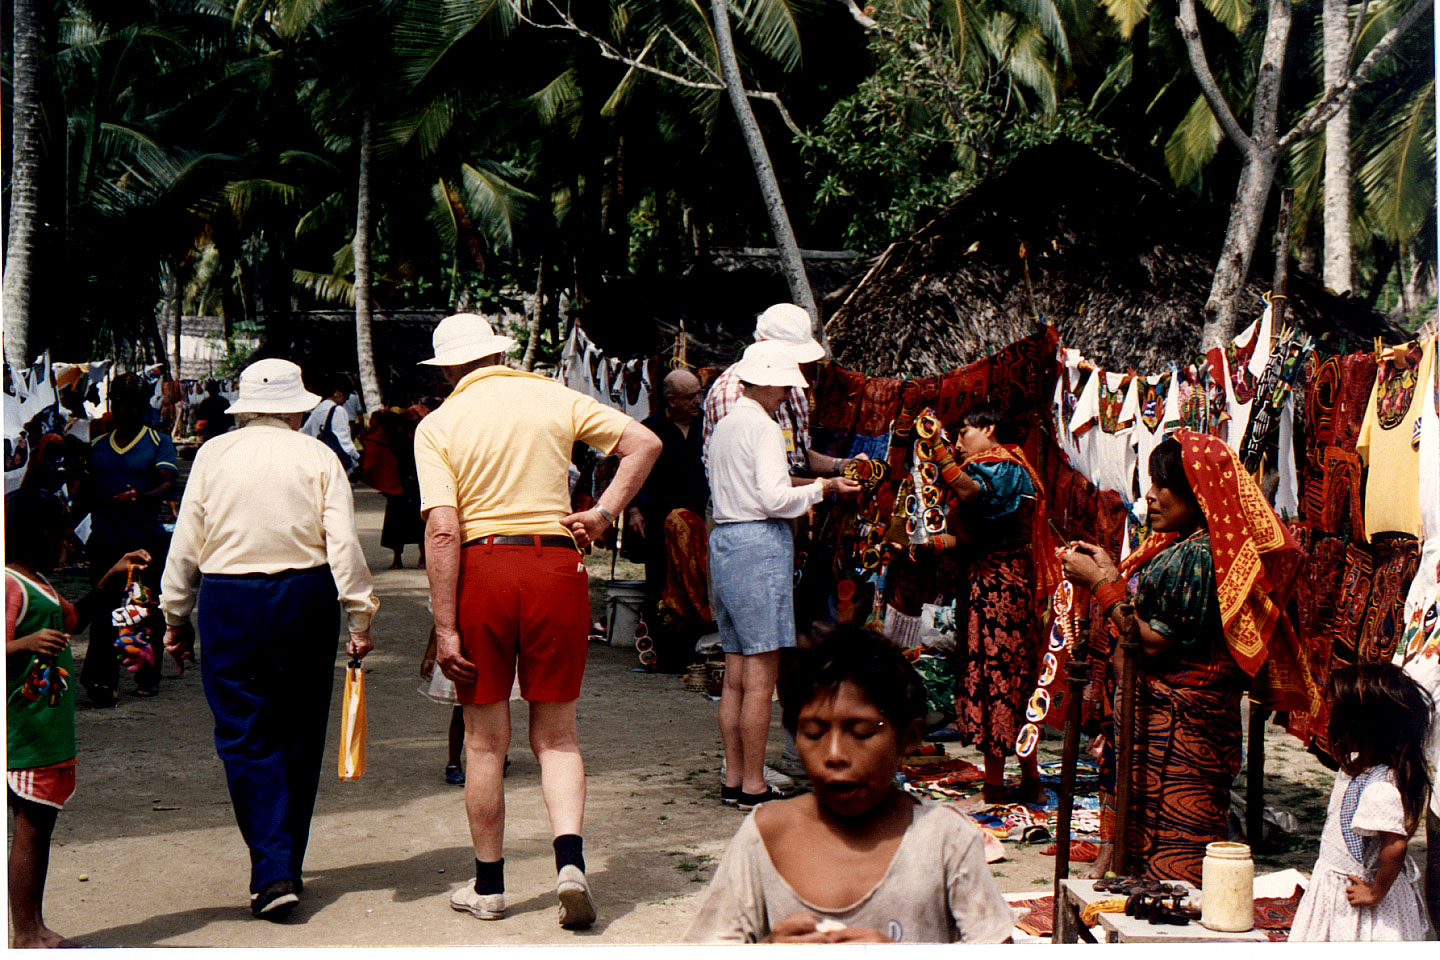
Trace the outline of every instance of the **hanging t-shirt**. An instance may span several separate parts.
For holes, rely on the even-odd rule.
[[[1102,371],[1097,369],[1084,387],[1069,428],[1077,437],[1093,434],[1088,458],[1089,471],[1081,470],[1099,489],[1119,492],[1128,503],[1137,499],[1134,490],[1135,451],[1133,439],[1136,405],[1135,377],[1129,374]]]
[[[1258,381],[1268,360],[1271,346],[1271,312],[1268,305],[1261,317],[1251,324],[1223,349],[1215,348],[1206,353],[1212,369],[1212,377],[1218,377],[1224,389],[1227,426],[1224,436],[1228,445],[1238,452],[1247,428]]]
[[[1151,486],[1149,463],[1151,453],[1180,423],[1178,373],[1173,364],[1170,372],[1136,379],[1136,417],[1134,429],[1138,478],[1138,494],[1142,499]]]
[[[1296,400],[1293,390],[1281,412],[1278,430],[1278,469],[1279,481],[1273,506],[1282,517],[1296,517],[1299,512],[1299,482],[1295,456],[1294,416]]]
[[[1393,355],[1380,362],[1355,449],[1368,469],[1365,487],[1364,519],[1367,534],[1372,538],[1377,534],[1395,531],[1423,537],[1419,492],[1420,461],[1416,428],[1424,399],[1424,386],[1429,384],[1433,369],[1436,338],[1431,337],[1422,342],[1410,344],[1403,359]]]
[[[1059,359],[1060,369],[1052,401],[1052,417],[1054,421],[1057,444],[1073,466],[1088,477],[1088,449],[1092,442],[1087,435],[1077,438],[1069,429],[1087,374],[1080,366],[1082,359],[1080,352],[1072,348],[1061,348]]]
[[[1420,432],[1418,488],[1420,509],[1425,536],[1418,570],[1405,604],[1405,629],[1397,649],[1397,659],[1403,661],[1406,672],[1435,698],[1440,700],[1440,362],[1432,362],[1422,410],[1417,426]],[[1432,770],[1440,770],[1440,711],[1432,720],[1426,748],[1427,762]],[[1431,790],[1430,813],[1440,817],[1440,790]]]

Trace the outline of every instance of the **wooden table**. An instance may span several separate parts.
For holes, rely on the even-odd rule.
[[[1268,942],[1268,935],[1262,930],[1254,929],[1240,933],[1217,932],[1203,927],[1196,920],[1185,926],[1157,925],[1119,913],[1100,913],[1097,919],[1109,942],[1150,943],[1173,942]],[[1093,938],[1080,920],[1081,911],[1092,902],[1109,898],[1111,894],[1093,891],[1093,880],[1067,879],[1061,882],[1061,899],[1055,906],[1054,922],[1058,943],[1074,943],[1083,936],[1087,941]]]

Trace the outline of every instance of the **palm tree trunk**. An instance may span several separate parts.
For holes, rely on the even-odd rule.
[[[730,27],[727,0],[710,0],[717,49],[727,92],[752,160],[780,255],[781,268],[789,286],[793,301],[809,313],[815,338],[824,348],[826,359],[831,357],[830,348],[783,198],[762,136],[744,90]]]
[[[354,295],[358,370],[365,413],[381,408],[381,396],[372,343],[372,315],[370,258],[373,221],[371,205],[371,170],[373,150],[373,113],[366,109],[361,132],[357,200],[357,216],[353,247],[354,257]]]
[[[28,365],[32,275],[39,220],[39,172],[42,150],[42,110],[40,84],[40,61],[42,56],[40,0],[13,0],[12,119],[12,165],[10,183],[10,204],[3,272],[3,332],[5,357],[17,371]]]
[[[176,270],[167,271],[165,282],[166,312],[167,319],[165,330],[168,346],[167,354],[169,367],[175,380],[181,379],[181,340],[182,312],[183,306],[180,294],[180,285]]]
[[[1352,188],[1350,156],[1350,106],[1346,102],[1326,124],[1323,197],[1324,265],[1323,279],[1326,286],[1339,294],[1352,288],[1352,265],[1350,192]],[[1324,80],[1327,89],[1344,81],[1348,69],[1349,37],[1348,0],[1324,0],[1322,12]]]
[[[539,259],[534,300],[527,323],[528,331],[526,346],[520,368],[525,371],[533,371],[537,354],[542,324],[543,306],[545,291],[545,261],[543,255]]]

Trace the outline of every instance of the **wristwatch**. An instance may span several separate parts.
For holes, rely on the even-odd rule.
[[[617,526],[618,516],[607,510],[604,506],[597,502],[595,508],[598,513],[602,516],[611,527]]]

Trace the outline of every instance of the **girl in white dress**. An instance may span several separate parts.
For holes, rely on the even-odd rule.
[[[1427,928],[1416,866],[1406,855],[1406,844],[1425,808],[1429,779],[1422,752],[1433,708],[1427,693],[1400,669],[1388,663],[1368,663],[1343,668],[1332,675],[1330,744],[1340,765],[1327,812],[1319,856],[1306,891],[1298,907],[1290,935],[1290,941],[1393,941],[1424,940]]]

